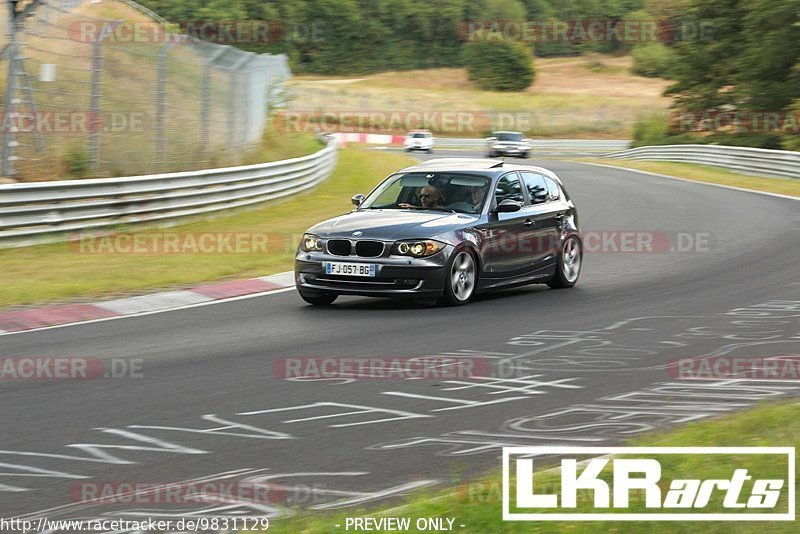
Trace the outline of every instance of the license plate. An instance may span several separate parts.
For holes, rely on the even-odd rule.
[[[376,277],[376,264],[370,264],[347,263],[331,262],[326,262],[325,264],[326,274],[333,275],[362,276],[360,277]]]

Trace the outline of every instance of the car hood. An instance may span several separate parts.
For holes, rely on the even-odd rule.
[[[362,210],[343,215],[320,223],[309,229],[309,233],[325,238],[337,237],[348,238],[387,240],[422,238],[435,236],[442,233],[455,230],[474,223],[477,219],[477,215],[447,213],[442,212],[407,210]],[[353,232],[363,232],[358,236],[354,236]]]

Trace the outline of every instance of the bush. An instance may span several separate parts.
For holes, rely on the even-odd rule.
[[[673,67],[674,59],[674,54],[672,50],[664,45],[659,43],[644,43],[634,47],[632,52],[633,62],[632,72],[637,75],[648,77],[654,77],[669,78]]]
[[[72,145],[63,157],[63,161],[68,171],[71,176],[81,178],[86,176],[89,172],[91,164],[91,156],[89,152],[84,146],[78,145]]]
[[[782,140],[780,135],[772,133],[732,133],[716,132],[702,138],[700,142],[706,144],[716,144],[745,147],[772,149],[780,150],[782,147]]]
[[[716,132],[694,132],[674,133],[670,131],[667,119],[663,114],[653,114],[637,120],[633,127],[633,147],[659,145],[682,144],[715,144],[733,146],[773,149],[792,149],[786,147],[786,138],[774,133],[742,133]]]
[[[478,42],[470,42],[463,46],[462,58],[470,78],[480,89],[498,91],[522,91],[531,85],[534,79],[534,68],[531,55],[528,49],[519,43],[487,40]]]
[[[781,144],[781,147],[783,150],[800,151],[800,135],[790,135],[784,137]]]
[[[666,144],[670,144],[670,136],[666,115],[655,113],[637,120],[633,126],[633,140],[632,147],[655,145]]]
[[[786,132],[782,140],[781,148],[785,150],[800,151],[800,133],[796,130],[792,133]],[[795,119],[800,119],[800,99],[795,99],[788,109],[787,112],[794,114]]]

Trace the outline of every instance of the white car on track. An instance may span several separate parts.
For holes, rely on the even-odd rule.
[[[434,138],[431,132],[426,130],[416,130],[410,132],[405,136],[404,145],[405,151],[409,152],[415,150],[421,150],[430,153],[433,151],[434,142]]]

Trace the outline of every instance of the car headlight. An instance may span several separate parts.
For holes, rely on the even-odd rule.
[[[322,242],[320,238],[312,234],[304,234],[302,238],[300,244],[300,248],[305,252],[322,251]]]
[[[433,240],[422,240],[418,241],[404,241],[396,242],[393,246],[391,252],[392,255],[396,255],[416,257],[425,257],[430,256],[442,250],[445,246],[444,244]]]

